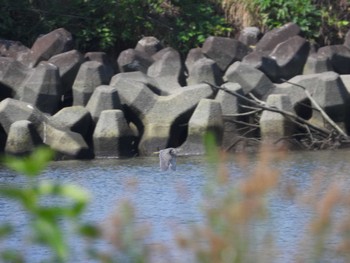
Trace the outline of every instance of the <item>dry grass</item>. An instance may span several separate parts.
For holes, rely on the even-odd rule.
[[[238,30],[240,30],[245,27],[252,26],[259,26],[259,18],[257,17],[257,13],[254,9],[253,4],[251,0],[223,0],[222,2],[221,0],[222,9],[224,10],[225,14],[226,20]]]

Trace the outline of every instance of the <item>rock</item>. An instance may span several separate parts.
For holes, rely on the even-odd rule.
[[[46,145],[50,146],[50,148],[56,151],[60,159],[90,159],[94,156],[82,136],[78,133],[72,132],[68,130],[62,130],[55,127],[44,122],[40,127],[40,135]]]
[[[70,130],[73,132],[78,133],[82,135],[86,141],[89,141],[92,134],[92,118],[90,113],[85,107],[81,106],[69,106],[71,107],[66,107],[62,109],[50,118],[49,121],[53,126],[58,127],[64,130]]]
[[[276,60],[270,57],[265,53],[261,52],[253,51],[243,58],[242,63],[243,63],[251,67],[258,69],[271,79],[272,81],[281,82],[278,75],[278,66]]]
[[[36,146],[40,144],[41,140],[35,128],[30,121],[26,120],[20,120],[15,122],[11,125],[9,130],[5,148],[5,152],[9,154],[20,155],[26,154],[32,152]]]
[[[81,65],[84,61],[84,57],[83,56],[79,51],[75,50],[71,50],[54,56],[49,59],[49,62],[53,64],[58,67],[59,73],[62,83],[62,93],[66,96],[72,96],[72,86],[77,75],[79,69]]]
[[[256,43],[255,51],[270,54],[277,45],[293,37],[301,34],[301,31],[299,26],[293,23],[288,23],[283,26],[279,28],[276,28],[270,31],[266,32],[257,44]]]
[[[147,73],[148,68],[154,61],[151,56],[144,52],[139,51],[139,50],[132,49],[128,49],[123,51],[119,54],[117,61],[118,67],[120,72],[125,72],[140,71],[144,73]]]
[[[135,48],[135,50],[143,52],[151,56],[153,55],[163,48],[159,40],[156,38],[152,36],[146,36],[148,37],[143,37],[143,38],[139,40]]]
[[[240,32],[238,40],[244,44],[248,46],[250,46],[255,45],[258,41],[261,34],[260,29],[256,27],[246,27]]]
[[[278,68],[278,78],[289,79],[293,77],[302,73],[303,68],[308,56],[310,50],[310,46],[308,41],[301,37],[297,35],[292,37],[281,43],[276,46],[269,56],[277,62]]]
[[[202,49],[198,47],[190,50],[189,51],[186,58],[185,62],[185,66],[186,66],[188,72],[192,70],[192,67],[196,61],[200,60],[198,59],[206,58],[206,56],[202,53]]]
[[[117,73],[117,70],[115,66],[109,58],[105,52],[87,52],[84,57],[86,61],[96,61],[101,63],[104,65],[107,75],[112,76]]]
[[[350,74],[350,49],[343,45],[334,45],[330,46],[325,46],[320,48],[317,53],[319,55],[328,58],[331,64],[334,71],[340,74]]]
[[[185,155],[202,155],[206,153],[204,141],[204,136],[208,133],[212,133],[215,139],[218,146],[221,146],[223,130],[223,125],[221,105],[218,101],[206,99],[201,99],[188,124],[188,133],[187,138],[184,144],[180,146],[180,154]]]
[[[313,54],[311,55],[309,55],[307,60],[304,66],[303,70],[303,74],[305,75],[310,74],[321,73],[329,71],[333,71],[332,65],[331,64],[329,60],[330,59],[321,55]]]
[[[238,125],[236,121],[246,121],[247,117],[241,116],[243,117],[233,116],[241,113],[240,105],[245,103],[241,101],[238,97],[232,95],[222,90],[219,90],[214,100],[217,101],[221,104],[223,123],[223,134],[222,145],[223,149],[228,150],[236,143],[239,139],[240,132],[239,131],[242,125]],[[228,82],[223,85],[227,90],[238,93],[238,94],[243,95],[243,90],[241,86],[237,83]]]
[[[23,57],[27,56],[30,52],[30,49],[22,44],[22,43],[18,41],[14,41],[10,40],[0,39],[0,57],[9,57],[14,59],[22,63]]]
[[[344,46],[350,49],[350,31],[349,29],[345,36],[344,41]]]
[[[302,75],[292,78],[289,82],[305,87],[323,110],[336,122],[344,122],[347,118],[347,102],[349,98],[349,95],[339,75],[334,72],[325,72],[325,73]],[[274,92],[276,94],[287,94],[290,98],[292,104],[295,109],[302,102],[307,102],[308,100],[302,88],[289,83],[285,83],[277,86]],[[311,114],[307,113],[301,113],[303,114],[312,116],[312,121],[323,126],[323,121],[321,121],[317,111],[312,111]]]
[[[96,157],[126,157],[135,156],[137,147],[136,142],[135,144],[136,139],[132,131],[128,125],[125,119],[123,112],[120,110],[106,110],[101,112],[100,118],[96,126],[93,136],[94,151]]]
[[[34,70],[24,82],[21,86],[19,94],[21,100],[27,102],[36,107],[41,111],[48,114],[53,114],[58,111],[61,99],[62,91],[61,84],[61,80],[59,76],[58,68],[54,65],[50,63],[46,62],[41,62]]]
[[[93,121],[96,123],[98,120],[102,111],[107,110],[117,109],[121,109],[121,105],[117,89],[111,86],[105,85],[101,85],[103,86],[99,86],[95,89],[86,106],[86,108],[91,114]]]
[[[180,55],[177,51],[171,48],[167,48],[154,55],[154,56],[158,57],[153,64],[148,68],[147,75],[155,79],[157,82],[162,92],[168,93],[172,93],[184,83],[183,68]],[[164,50],[168,50],[165,53]]]
[[[4,57],[0,57],[0,89],[1,87],[0,98],[3,99],[9,97],[19,97],[19,88],[26,78],[31,74],[32,70],[27,67],[21,63],[11,58]]]
[[[106,71],[104,66],[100,62],[94,61],[87,61],[82,64],[79,70],[76,78],[73,85],[73,105],[76,106],[78,105],[85,106],[89,100],[95,88],[101,85],[108,84],[110,80],[110,77]]]
[[[291,136],[293,133],[295,128],[293,122],[285,118],[282,114],[275,112],[264,110],[262,114],[259,122],[261,135],[263,141],[270,143],[275,144],[279,142],[282,143],[281,139]],[[268,107],[274,107],[278,109],[294,113],[293,107],[288,95],[284,95],[280,94],[281,95],[270,95],[267,99],[266,103]]]
[[[224,72],[229,66],[236,61],[240,61],[250,52],[249,48],[238,40],[224,37],[219,37],[209,36],[205,41],[202,48],[202,52],[208,57],[215,61],[220,69]]]
[[[207,58],[203,58],[198,60],[193,64],[193,65],[189,71],[189,76],[187,80],[187,84],[189,85],[193,85],[207,82],[211,84],[220,86],[222,82],[222,74],[216,63],[212,60]]]
[[[139,131],[143,131],[141,140],[139,144],[139,151],[140,155],[150,155],[154,152],[167,147],[169,143],[177,144],[180,143],[182,134],[184,131],[183,123],[187,123],[191,113],[201,98],[209,98],[213,96],[213,91],[209,85],[205,84],[200,84],[183,88],[178,92],[168,96],[159,96],[155,94],[144,84],[139,82],[126,81],[123,83],[119,82],[117,88],[122,104],[126,107],[129,114],[129,119],[138,126]]]
[[[144,84],[156,94],[159,95],[169,95],[169,93],[165,91],[160,89],[158,84],[154,78],[150,77],[144,73],[143,73],[139,71],[134,71],[136,72],[127,72],[119,73],[113,76],[110,82],[109,86],[114,86],[118,85],[119,82],[123,83],[125,81],[135,81],[140,82]]]
[[[234,82],[239,83],[243,90],[243,93],[246,94],[252,93],[259,98],[262,98],[270,93],[274,87],[274,84],[267,78],[265,74],[258,70],[244,63],[237,61],[229,67],[225,73],[224,77],[224,81]]]
[[[64,158],[91,158],[92,156],[88,146],[80,134],[66,130],[62,130],[57,128],[51,124],[47,116],[42,113],[30,104],[25,102],[8,98],[0,102],[0,124],[8,135],[11,126],[15,121],[26,120],[30,121],[44,144],[49,145],[54,150],[58,152]]]
[[[22,120],[27,120],[31,122],[37,128],[43,121],[47,121],[47,117],[38,110],[28,103],[11,98],[7,98],[0,102],[0,124],[8,135],[10,127],[14,122]]]
[[[54,30],[45,35],[39,37],[34,43],[29,54],[28,58],[24,60],[26,64],[30,67],[34,67],[41,61],[49,60],[53,56],[71,50],[73,46],[73,39],[71,33],[63,28],[58,29]]]

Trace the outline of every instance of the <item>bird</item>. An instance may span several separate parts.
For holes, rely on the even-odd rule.
[[[167,171],[169,168],[174,171],[176,170],[176,165],[177,149],[173,148],[167,148],[162,150],[161,150],[157,153],[159,153],[160,169],[162,171]]]

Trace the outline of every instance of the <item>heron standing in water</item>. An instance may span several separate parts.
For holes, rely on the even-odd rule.
[[[176,165],[177,149],[173,148],[168,148],[161,150],[158,152],[159,154],[160,167],[161,171],[165,171],[169,169],[169,168],[174,171],[176,170]]]

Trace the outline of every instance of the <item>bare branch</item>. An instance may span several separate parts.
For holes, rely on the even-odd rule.
[[[301,85],[291,82],[284,80],[287,83],[294,85],[303,89],[305,93],[308,98],[312,103],[320,112],[323,117],[334,129],[338,131],[338,133],[342,135],[345,139],[348,139],[348,137],[346,133],[330,118],[327,114],[319,105],[316,101],[311,95],[307,89]]]

